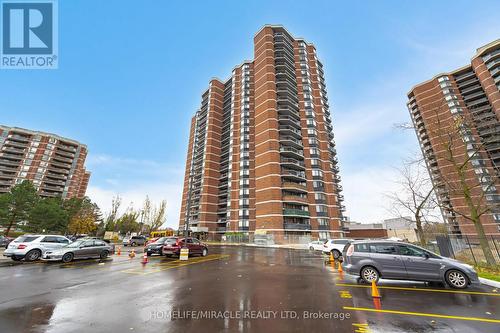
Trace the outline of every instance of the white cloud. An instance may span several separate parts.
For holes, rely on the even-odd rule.
[[[87,166],[93,173],[87,193],[91,200],[97,203],[105,215],[110,211],[113,197],[119,195],[122,199],[121,212],[130,206],[136,209],[140,209],[147,195],[153,203],[157,204],[162,200],[167,200],[166,226],[177,228],[180,209],[184,168],[151,160],[143,160],[100,154],[98,155],[88,155]]]
[[[118,191],[112,190],[99,186],[89,186],[87,190],[87,195],[93,201],[97,203],[105,215],[110,210],[113,197],[119,194],[122,199],[121,213],[128,207],[131,206],[136,209],[140,209],[147,194],[153,203],[159,203],[162,199],[167,201],[166,217],[167,221],[165,226],[177,228],[180,211],[181,198],[182,192],[182,183],[145,183],[141,185],[139,184],[133,188],[129,188]]]
[[[387,210],[388,206],[387,199],[384,194],[397,190],[398,186],[395,182],[398,176],[397,170],[391,167],[383,167],[379,168],[367,167],[353,172],[349,171],[341,172],[343,181],[342,182],[344,190],[345,202],[347,210],[346,214],[353,221],[365,223],[379,222],[390,217],[390,215]]]

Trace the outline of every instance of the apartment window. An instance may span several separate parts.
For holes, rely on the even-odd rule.
[[[27,158],[32,159],[35,157],[35,154],[31,153],[30,152],[27,156]]]
[[[310,160],[311,162],[311,166],[320,166],[320,162],[319,159],[314,158]]]
[[[249,169],[242,169],[244,170],[240,170],[240,176],[248,176],[249,174]]]
[[[322,212],[323,213],[327,213],[328,211],[328,207],[323,205],[316,205],[316,212],[318,213]]]
[[[242,207],[248,207],[249,205],[249,199],[239,199],[239,206]]]
[[[240,161],[240,167],[249,167],[249,162],[250,164],[249,160],[242,160],[244,161]]]
[[[240,189],[239,194],[241,195],[239,196],[249,195],[249,189]]]
[[[319,150],[316,148],[310,148],[310,154],[311,156],[315,155],[319,155]]]
[[[240,209],[239,212],[239,217],[248,217],[249,215],[249,210],[247,209]]]
[[[314,129],[309,128],[308,130],[307,128],[307,132],[308,136],[317,136],[317,131]]]
[[[318,143],[317,139],[314,137],[312,137],[308,139],[309,145],[317,145]]]
[[[323,193],[315,193],[315,200],[318,201],[326,201],[327,198],[325,194]]]
[[[25,171],[19,173],[20,178],[21,177],[26,177],[27,176],[27,172],[23,172]]]
[[[313,177],[322,177],[323,175],[323,174],[322,170],[317,169],[313,169],[315,170],[312,170],[312,173]]]
[[[318,181],[316,180],[314,181],[313,182],[313,186],[314,190],[323,191],[324,187],[324,183],[322,181]]]
[[[23,166],[22,169],[24,171],[29,171],[29,168],[31,167],[27,166]]]
[[[249,185],[249,179],[247,178],[242,179],[240,181],[240,185]]]
[[[329,222],[328,219],[324,218],[318,218],[317,220],[319,225],[326,226],[330,223]]]

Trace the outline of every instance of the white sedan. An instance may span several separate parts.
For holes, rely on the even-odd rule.
[[[323,245],[325,241],[319,240],[315,240],[317,241],[313,241],[309,243],[308,244],[308,249],[310,249],[312,251],[322,251],[323,249]]]

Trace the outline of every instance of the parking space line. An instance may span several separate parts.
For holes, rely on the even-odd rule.
[[[401,290],[415,291],[432,292],[450,293],[461,294],[467,294],[476,295],[491,296],[500,297],[500,293],[479,292],[475,291],[469,291],[453,290],[441,289],[421,288],[386,286],[377,285],[378,289]],[[362,288],[371,288],[371,286],[369,285],[347,284],[345,283],[336,283],[337,286],[351,287]]]
[[[197,259],[192,259],[186,262],[182,262],[178,260],[163,264],[157,264],[161,268],[153,268],[147,271],[142,271],[137,268],[127,269],[120,272],[126,273],[142,275],[147,275],[171,269],[200,263],[217,260],[225,259],[229,257],[229,255],[218,255],[218,256],[196,260]],[[171,264],[174,263],[174,265]]]
[[[473,317],[469,317],[448,315],[437,314],[417,312],[408,312],[404,311],[375,309],[371,308],[355,307],[344,306],[343,309],[346,310],[362,311],[369,312],[385,313],[392,314],[408,315],[415,316],[430,317],[447,319],[451,319],[472,321],[476,321],[492,323],[500,323],[500,319],[494,319]]]

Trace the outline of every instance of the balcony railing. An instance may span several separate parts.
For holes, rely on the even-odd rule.
[[[310,224],[296,223],[292,223],[284,222],[284,229],[289,230],[311,230],[311,226]]]
[[[294,216],[300,216],[309,217],[310,215],[309,211],[307,211],[299,209],[288,209],[284,208],[283,211],[283,215]]]

